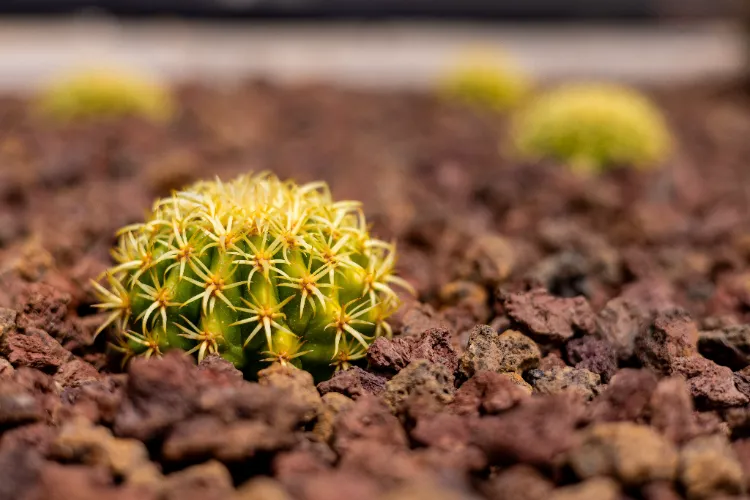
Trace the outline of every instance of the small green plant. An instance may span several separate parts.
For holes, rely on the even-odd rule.
[[[671,139],[665,119],[657,108],[643,95],[632,89],[608,84],[571,84],[551,91],[536,98],[516,117],[512,132],[512,138],[516,149],[522,157],[529,159],[549,158],[569,163],[575,170],[588,172],[619,165],[647,168],[657,165],[665,160],[670,151]]]
[[[456,65],[447,72],[440,85],[440,94],[447,99],[461,102],[479,108],[485,108],[500,112],[504,112],[517,106],[521,100],[529,94],[531,87],[530,80],[521,69],[517,67],[509,57],[501,54],[486,52],[473,52],[461,57]]]
[[[400,302],[391,285],[412,289],[405,281],[394,275],[395,245],[370,237],[360,202],[332,200],[327,184],[320,182],[302,185],[281,181],[271,174],[244,175],[231,182],[201,182],[156,202],[149,220],[120,230],[118,247],[112,252],[117,264],[106,273],[107,287],[94,283],[102,302],[95,306],[110,313],[99,331],[113,324],[115,328],[118,348],[127,359],[134,355],[149,357],[177,348],[196,354],[199,359],[216,352],[245,371],[256,370],[268,361],[296,365],[320,377],[333,368],[341,369],[364,357],[368,347],[377,336],[392,334],[386,319],[398,308]]]
[[[125,116],[138,116],[157,121],[169,118],[173,109],[173,102],[170,94],[165,88],[137,74],[105,69],[91,69],[74,73],[55,81],[42,92],[38,99],[38,108],[44,114],[63,121],[82,119],[111,118]]]

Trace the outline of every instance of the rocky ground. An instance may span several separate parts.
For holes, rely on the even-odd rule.
[[[614,171],[597,178],[578,178],[555,164],[523,164],[513,159],[504,141],[505,119],[416,95],[363,93],[318,86],[284,87],[253,83],[230,89],[181,88],[182,112],[165,126],[125,120],[114,123],[59,126],[45,122],[17,98],[0,99],[0,497],[6,499],[414,499],[586,500],[743,498],[750,481],[750,268],[750,142],[750,104],[741,92],[726,84],[653,90],[679,136],[676,154],[663,169],[650,172]],[[105,358],[106,338],[92,338],[99,321],[88,281],[108,266],[114,230],[141,218],[153,199],[194,179],[216,175],[227,178],[250,169],[265,169],[302,181],[327,179],[337,197],[362,199],[378,236],[399,241],[401,274],[418,288],[419,300],[409,299],[394,320],[395,339],[379,339],[369,351],[367,366],[343,372],[316,386],[307,373],[272,367],[260,373],[258,382],[246,382],[231,365],[214,356],[199,364],[175,351],[153,361],[135,360],[124,370]]]

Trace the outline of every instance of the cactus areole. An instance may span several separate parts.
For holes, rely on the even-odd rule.
[[[370,237],[359,201],[333,201],[326,183],[319,182],[302,185],[282,181],[270,174],[244,175],[230,182],[201,182],[156,202],[149,220],[119,230],[119,243],[112,253],[117,262],[95,286],[101,302],[95,306],[109,313],[99,332],[112,325],[117,341],[112,345],[128,359],[135,355],[150,357],[177,348],[196,354],[199,360],[215,352],[250,374],[272,361],[307,369],[319,378],[363,358],[369,345],[377,336],[392,334],[386,319],[398,308],[400,301],[392,286],[411,287],[394,274],[395,245]]]

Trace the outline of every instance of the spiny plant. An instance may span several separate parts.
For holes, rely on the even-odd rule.
[[[671,137],[665,120],[658,108],[643,95],[635,90],[615,85],[588,83],[563,86],[538,97],[519,113],[513,125],[512,136],[516,149],[522,157],[529,159],[549,158],[566,162],[575,170],[587,172],[598,171],[608,167],[620,165],[646,168],[657,165],[665,160],[671,148]]]
[[[461,102],[479,108],[485,108],[501,112],[514,108],[524,98],[529,94],[531,87],[530,80],[522,70],[506,55],[493,52],[475,50],[460,57],[458,61],[445,75],[441,82],[440,89],[440,94],[447,99]]]
[[[196,354],[199,360],[215,352],[250,374],[270,361],[305,368],[319,378],[363,358],[369,345],[377,336],[393,334],[386,320],[401,304],[393,285],[412,290],[409,284],[394,274],[396,251],[394,244],[371,238],[359,201],[333,201],[328,186],[323,182],[298,185],[266,173],[242,176],[230,182],[200,182],[156,202],[148,221],[122,228],[113,255],[117,264],[105,273],[107,286],[94,282],[101,301],[96,307],[110,313],[98,332],[113,324],[117,347],[126,360],[135,355],[150,357],[177,348]]]
[[[141,75],[112,69],[97,68],[79,71],[59,78],[42,91],[38,98],[38,109],[45,115],[61,121],[81,119],[111,118],[125,116],[137,116],[157,121],[169,118],[174,108],[170,93],[164,88]]]

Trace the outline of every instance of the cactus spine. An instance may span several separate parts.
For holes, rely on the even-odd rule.
[[[120,229],[118,246],[112,251],[117,264],[106,272],[107,287],[94,283],[102,302],[95,306],[110,313],[99,331],[113,324],[118,339],[117,347],[127,357],[159,355],[168,349],[181,348],[202,358],[216,352],[245,371],[261,368],[264,362],[279,362],[304,368],[320,376],[332,369],[344,369],[357,360],[363,358],[370,343],[378,336],[392,334],[386,319],[397,309],[400,301],[392,286],[397,284],[411,291],[410,285],[394,274],[395,245],[371,238],[359,202],[332,200],[327,184],[320,182],[301,185],[282,181],[270,174],[244,175],[231,182],[200,182],[187,189],[155,202],[149,221]]]

